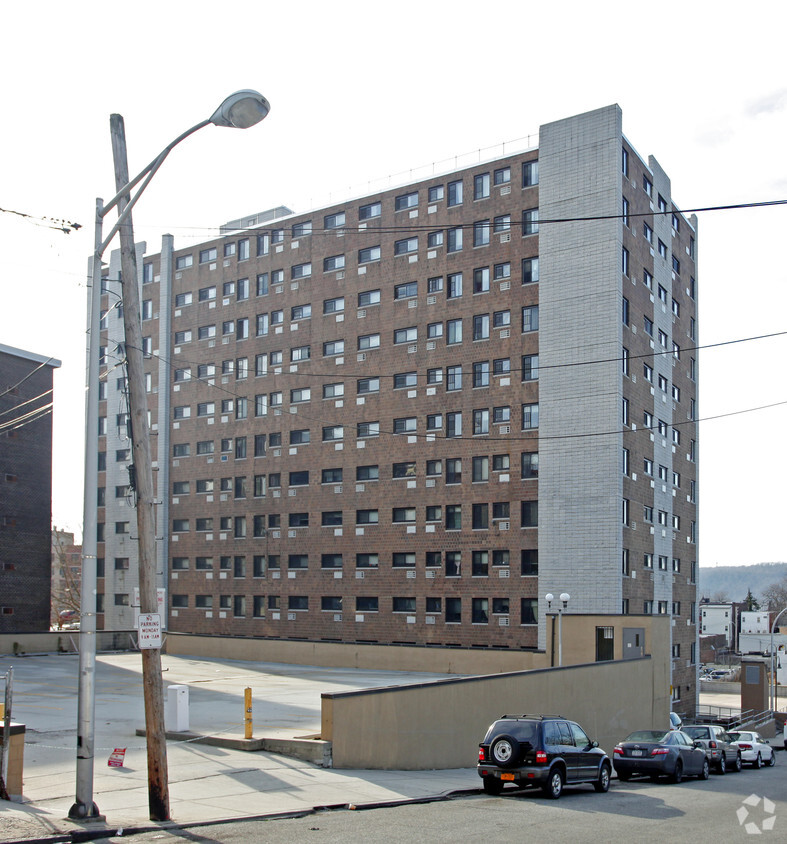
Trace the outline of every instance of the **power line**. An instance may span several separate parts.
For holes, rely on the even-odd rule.
[[[437,221],[426,224],[407,223],[400,225],[377,226],[369,223],[326,228],[322,227],[314,227],[305,235],[292,235],[288,230],[289,226],[276,225],[274,221],[267,225],[233,229],[231,235],[216,235],[225,239],[245,233],[268,234],[277,230],[284,230],[284,236],[296,240],[304,237],[318,235],[336,236],[340,232],[390,234],[444,231],[460,228],[465,229],[472,228],[476,223],[488,222],[491,230],[493,223],[487,220],[475,220],[471,222],[460,222],[442,223]],[[554,224],[604,221],[640,217],[653,217],[670,215],[677,213],[683,215],[695,213],[740,210],[787,205],[787,199],[779,199],[751,202],[659,210],[598,215],[539,218],[529,222],[522,220],[510,220],[508,225],[520,227],[527,225],[536,226]],[[212,226],[166,226],[156,225],[148,228],[164,228],[168,230],[201,231],[207,232],[214,231],[220,227]],[[195,238],[204,236],[201,234],[193,234]],[[538,211],[537,207],[528,210]]]
[[[42,225],[47,228],[64,232],[65,234],[69,234],[73,231],[78,231],[83,225],[60,218],[44,217],[36,217],[27,213],[9,209],[0,208],[0,212],[17,216],[36,225]]]
[[[8,409],[4,411],[0,412],[0,416],[3,416],[13,412],[26,405],[45,397],[53,392],[51,388],[43,393],[42,393],[37,396],[19,404],[15,405]]]
[[[48,365],[54,358],[50,356],[49,358],[22,378],[22,379],[15,384],[7,388],[4,392],[0,393],[0,398],[4,397],[16,389],[22,384],[44,367]]]

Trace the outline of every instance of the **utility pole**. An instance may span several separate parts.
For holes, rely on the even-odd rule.
[[[155,504],[143,361],[140,304],[132,217],[129,213],[119,229],[121,253],[123,309],[133,464],[135,477],[138,543],[140,614],[158,613],[156,570],[157,564],[155,532]],[[149,807],[151,821],[165,821],[170,819],[167,758],[160,648],[141,649],[147,748]],[[110,120],[116,187],[119,191],[129,184],[126,142],[122,115],[112,114]],[[118,207],[120,216],[131,200],[128,194],[119,198]]]

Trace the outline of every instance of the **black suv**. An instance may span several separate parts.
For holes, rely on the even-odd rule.
[[[506,782],[511,782],[520,787],[539,786],[550,799],[559,799],[565,784],[592,783],[597,792],[608,792],[612,767],[609,758],[596,741],[591,741],[583,729],[576,723],[559,716],[537,715],[504,715],[490,726],[479,748],[478,774],[482,779],[485,793],[495,795],[501,792]]]

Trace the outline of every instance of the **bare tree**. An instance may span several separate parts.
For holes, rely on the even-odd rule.
[[[80,547],[73,544],[73,534],[55,528],[52,532],[52,589],[50,609],[50,620],[53,627],[61,627],[62,623],[60,612],[72,610],[77,613],[76,617],[78,620],[81,603],[81,588]]]
[[[762,595],[763,601],[767,606],[768,610],[773,613],[778,613],[787,606],[787,577],[783,577],[782,580],[775,583],[764,589]]]
[[[724,590],[717,590],[711,597],[711,603],[727,603],[730,601],[728,593]]]

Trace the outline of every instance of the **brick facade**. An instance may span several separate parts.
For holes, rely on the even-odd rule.
[[[52,402],[53,370],[61,365],[59,361],[6,346],[0,346],[0,632],[45,631],[50,627],[50,543],[52,464],[52,415],[48,407]]]
[[[468,647],[539,648],[546,634],[544,592],[574,590],[575,611],[616,613],[675,612],[675,684],[693,689],[696,534],[696,425],[696,371],[689,362],[696,335],[696,222],[679,213],[656,160],[645,163],[621,135],[619,109],[613,107],[572,119],[578,132],[564,132],[560,122],[542,128],[541,147],[305,214],[258,221],[251,217],[216,240],[173,251],[170,244],[139,262],[143,299],[151,302],[142,333],[151,337],[150,392],[159,481],[168,473],[160,510],[171,630],[183,632]],[[127,556],[134,537],[115,533],[117,495],[127,464],[115,458],[126,432],[115,424],[124,396],[110,383],[101,412],[110,423],[99,485],[105,487],[105,571]],[[562,149],[583,133],[603,134],[605,153],[578,151],[571,164]],[[657,231],[668,253],[665,259],[643,237],[643,223]],[[104,611],[116,605],[117,583],[104,580]],[[605,222],[545,221],[547,200],[550,219],[610,216]],[[549,435],[538,429],[539,409],[548,421]],[[657,193],[663,194],[668,214],[659,214]],[[653,526],[638,514],[652,507]],[[550,491],[539,503],[539,483]],[[108,357],[117,343],[107,335]],[[672,255],[682,267],[673,277]]]

